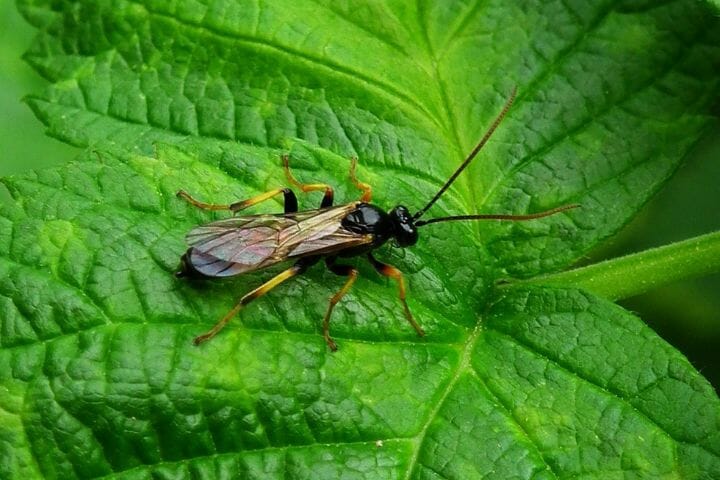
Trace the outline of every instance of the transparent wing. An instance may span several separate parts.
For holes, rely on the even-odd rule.
[[[194,228],[187,234],[186,239],[189,245],[197,251],[224,261],[249,265],[256,265],[271,257],[277,249],[279,235],[283,230],[297,228],[298,222],[281,216],[265,215],[246,217],[240,217],[214,222]]]
[[[187,234],[186,239],[191,248],[189,258],[194,268],[204,275],[211,276],[230,276],[263,268],[287,259],[315,255],[324,255],[361,245],[370,243],[373,238],[369,235],[358,235],[342,228],[341,221],[347,214],[355,208],[355,203],[324,209],[277,215],[257,215],[237,217],[214,222],[194,228]]]

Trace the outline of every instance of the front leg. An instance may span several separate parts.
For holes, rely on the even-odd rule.
[[[404,308],[405,315],[407,319],[419,336],[424,336],[425,332],[414,319],[410,311],[406,301],[406,294],[404,280],[402,272],[393,266],[382,263],[375,259],[371,252],[367,254],[368,258],[371,263],[378,273],[384,276],[390,277],[398,282],[399,292],[399,296]]]

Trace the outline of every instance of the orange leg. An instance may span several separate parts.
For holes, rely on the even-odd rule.
[[[217,211],[218,210],[230,210],[230,205],[226,204],[212,204],[199,201],[194,198],[183,190],[179,190],[176,195],[196,207],[200,209]]]
[[[287,188],[277,188],[261,194],[246,200],[235,202],[231,204],[214,204],[198,201],[186,192],[182,190],[177,192],[177,196],[185,200],[194,206],[201,209],[214,211],[225,210],[236,212],[265,201],[277,195],[282,193],[284,197],[285,213],[292,213],[297,211],[297,199],[292,191]]]
[[[309,257],[299,261],[291,267],[285,270],[255,289],[243,296],[237,304],[220,320],[215,324],[211,330],[195,338],[193,342],[196,346],[209,340],[222,330],[229,321],[246,305],[255,299],[261,297],[286,280],[301,274],[318,261],[318,257]]]
[[[349,277],[341,289],[331,297],[323,322],[323,335],[328,346],[332,352],[337,351],[337,346],[329,332],[330,317],[335,306],[350,289],[357,278],[359,272],[354,267],[347,265],[339,265],[334,263],[335,257],[326,258],[326,264],[331,271],[337,275]]]
[[[356,175],[357,157],[351,157],[350,177],[352,182],[356,187],[362,191],[360,201],[365,203],[369,203],[372,198],[372,189],[370,185],[360,181],[357,179]]]
[[[321,203],[321,208],[325,208],[331,206],[333,202],[334,194],[332,187],[326,184],[319,183],[315,184],[303,184],[296,179],[291,172],[289,166],[289,155],[282,155],[283,166],[288,180],[291,184],[295,186],[305,193],[315,191],[325,190],[325,193]]]
[[[185,200],[194,206],[201,209],[214,211],[225,210],[236,212],[270,199],[275,196],[282,193],[284,197],[285,213],[292,213],[297,212],[297,198],[290,188],[277,188],[246,200],[235,202],[231,204],[216,204],[199,201],[183,190],[177,191],[177,196]],[[289,182],[305,193],[320,190],[324,190],[325,194],[321,203],[321,208],[332,206],[334,197],[334,192],[331,186],[324,184],[304,184],[299,182],[292,174],[289,167],[289,155],[282,155],[283,167]],[[354,173],[352,176],[354,182]]]
[[[403,275],[401,271],[394,267],[383,263],[376,260],[370,252],[368,258],[373,266],[381,275],[389,277],[397,281],[399,289],[399,296],[404,308],[404,312],[407,320],[415,330],[419,336],[424,336],[425,332],[414,319],[410,311],[406,301],[406,293]]]

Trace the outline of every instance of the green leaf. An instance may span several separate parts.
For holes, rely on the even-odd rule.
[[[481,3],[252,2],[24,1],[20,6],[39,34],[26,58],[53,83],[46,91],[27,100],[54,136],[95,151],[64,167],[3,180],[16,201],[0,213],[0,346],[0,476],[75,478],[223,477],[260,478],[621,478],[712,478],[720,475],[720,404],[711,387],[684,358],[632,316],[613,304],[578,290],[515,286],[499,293],[492,287],[499,278],[552,272],[570,264],[623,225],[668,178],[709,121],[708,111],[719,90],[718,22],[700,2]],[[405,250],[383,248],[378,255],[407,274],[410,307],[428,334],[419,339],[404,321],[395,288],[359,261],[360,280],[334,311],[333,330],[341,351],[331,355],[318,332],[328,298],[340,288],[341,280],[317,267],[248,306],[216,339],[196,349],[189,342],[223,315],[240,296],[277,272],[261,272],[225,282],[187,283],[173,277],[188,229],[217,217],[194,209],[174,196],[180,187],[209,202],[231,202],[283,185],[279,154],[290,150],[294,172],[303,181],[331,182],[340,200],[358,198],[347,178],[350,155],[360,156],[359,178],[372,184],[378,205],[421,207],[459,164],[500,108],[515,84],[521,93],[507,119],[473,165],[428,216],[473,212],[534,212],[573,201],[583,209],[525,224],[441,224],[423,229],[418,246]],[[316,207],[318,197],[302,198],[303,207]]]
[[[539,211],[562,203],[581,202],[584,212],[572,216],[578,228],[559,221],[486,227],[480,248],[513,276],[527,276],[566,266],[623,225],[671,173],[706,123],[705,111],[718,92],[718,23],[703,6],[689,0],[666,2],[604,2],[508,5],[504,2],[470,5],[457,2],[412,6],[405,1],[367,6],[317,1],[258,3],[219,1],[206,6],[193,2],[92,2],[23,2],[24,12],[41,33],[26,58],[55,85],[29,102],[53,134],[76,145],[113,145],[149,153],[154,141],[176,142],[189,135],[226,144],[243,143],[280,148],[288,138],[299,137],[344,156],[355,154],[381,178],[376,192],[394,193],[397,174],[424,182],[411,196],[392,195],[387,201],[402,201],[415,208],[437,188],[475,144],[515,84],[521,93],[514,109],[480,159],[454,189],[457,196],[430,213],[480,211]]]
[[[497,300],[474,326],[470,300],[457,297],[456,316],[444,306],[443,280],[432,275],[433,265],[412,276],[412,308],[429,333],[420,341],[403,320],[394,294],[364,268],[356,289],[338,307],[333,326],[341,351],[331,355],[317,330],[328,298],[340,285],[337,279],[317,268],[250,306],[219,337],[197,349],[189,341],[228,309],[237,293],[246,291],[267,275],[249,275],[228,283],[187,284],[172,277],[185,231],[204,217],[172,195],[181,183],[200,190],[202,183],[235,189],[233,176],[173,148],[159,147],[158,158],[134,156],[123,162],[105,154],[58,169],[5,181],[19,202],[2,215],[7,234],[2,240],[3,316],[2,385],[8,387],[1,401],[6,418],[1,438],[14,440],[2,450],[9,473],[84,478],[121,473],[120,478],[190,475],[307,478],[312,470],[321,478],[335,478],[350,470],[356,477],[391,478],[406,476],[465,478],[493,473],[499,477],[609,476],[637,470],[647,477],[709,478],[720,473],[718,434],[720,404],[712,389],[685,359],[631,315],[608,302],[575,290],[516,288]],[[243,158],[252,158],[253,149],[243,148]]]

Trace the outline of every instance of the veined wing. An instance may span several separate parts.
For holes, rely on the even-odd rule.
[[[315,255],[328,254],[349,248],[370,243],[373,238],[369,235],[361,235],[342,229],[341,220],[356,207],[355,203],[335,207],[287,214],[271,215],[265,214],[235,217],[214,222],[194,228],[187,234],[186,239],[191,248],[188,259],[196,270],[206,276],[230,276],[263,268],[287,259]]]

